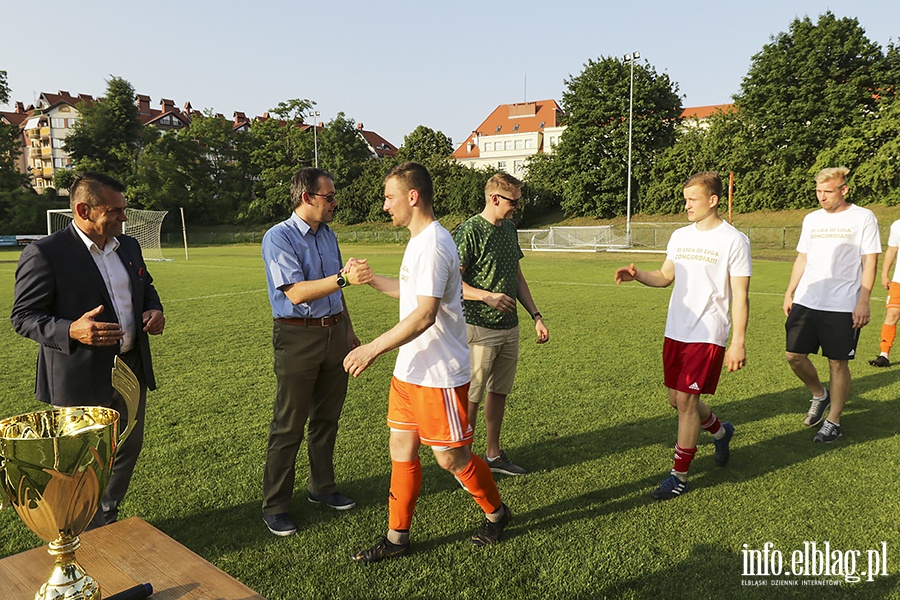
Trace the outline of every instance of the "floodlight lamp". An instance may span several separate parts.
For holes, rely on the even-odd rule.
[[[624,62],[628,62],[632,60],[632,55],[630,54],[625,54],[623,58]]]
[[[640,58],[640,53],[637,51],[636,50],[633,54],[633,57],[635,60]]]

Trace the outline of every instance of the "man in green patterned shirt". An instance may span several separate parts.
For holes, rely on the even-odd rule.
[[[481,213],[470,218],[459,227],[454,236],[459,251],[463,282],[464,309],[471,362],[471,380],[468,399],[468,419],[474,429],[479,406],[487,391],[484,408],[486,427],[486,461],[493,472],[514,475],[526,474],[526,470],[512,463],[500,447],[500,433],[507,397],[513,386],[519,351],[519,327],[516,306],[517,299],[534,319],[538,345],[549,341],[549,332],[535,304],[519,264],[523,255],[518,244],[516,227],[511,220],[520,203],[522,182],[506,173],[499,173],[490,178],[485,187],[485,208]]]

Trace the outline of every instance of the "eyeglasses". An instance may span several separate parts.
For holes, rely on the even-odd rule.
[[[521,197],[517,199],[515,199],[509,198],[501,194],[497,193],[496,195],[505,200],[509,202],[513,207],[517,207],[520,206],[521,202]]]
[[[311,193],[309,195],[322,197],[324,198],[330,203],[335,203],[337,199],[335,194],[334,193],[326,195],[327,194]]]

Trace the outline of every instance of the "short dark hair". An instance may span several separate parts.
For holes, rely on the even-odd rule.
[[[293,177],[291,183],[291,206],[292,210],[296,210],[302,203],[302,197],[303,193],[314,194],[318,192],[320,188],[320,179],[324,177],[333,180],[332,175],[325,170],[313,167],[301,168]]]
[[[404,187],[404,191],[417,190],[420,196],[428,206],[433,206],[434,194],[433,181],[427,169],[420,164],[413,162],[405,162],[394,167],[385,177],[385,182],[392,178],[398,179]]]
[[[76,177],[69,189],[70,195],[70,208],[74,211],[77,203],[82,202],[91,207],[95,207],[101,204],[104,189],[111,189],[117,192],[123,193],[126,189],[125,185],[113,177],[101,173],[91,172],[85,172]]]
[[[694,186],[700,186],[704,188],[710,196],[715,195],[722,199],[723,188],[723,184],[721,179],[717,172],[713,171],[703,171],[695,174],[688,178],[683,185],[683,189]]]

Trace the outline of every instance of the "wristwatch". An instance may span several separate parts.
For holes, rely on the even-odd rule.
[[[537,318],[542,318],[542,314],[538,311],[537,311],[531,315],[533,319],[533,320],[537,320]]]
[[[337,283],[339,287],[341,289],[349,286],[350,284],[349,280],[345,278],[343,273],[339,272],[337,275]]]

